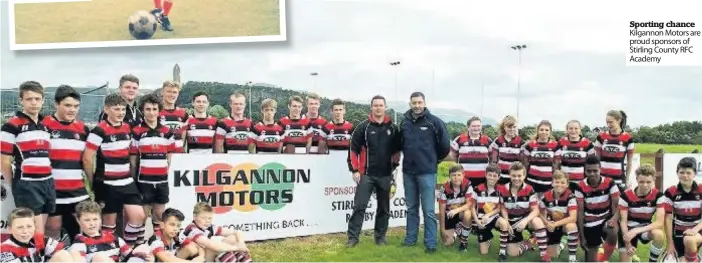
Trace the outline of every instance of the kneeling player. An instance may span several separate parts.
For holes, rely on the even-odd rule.
[[[250,262],[251,259],[240,231],[234,231],[224,227],[212,225],[214,210],[208,203],[201,202],[195,205],[193,212],[193,222],[186,227],[183,232],[185,236],[205,249],[205,257],[208,262],[215,261],[215,259],[220,262]]]
[[[474,223],[473,228],[478,237],[480,254],[484,255],[488,254],[493,235],[492,230],[497,226],[500,231],[500,246],[499,255],[500,261],[506,260],[506,248],[509,235],[510,224],[504,219],[499,216],[500,211],[499,204],[499,194],[497,190],[497,184],[500,178],[500,169],[497,164],[490,164],[486,169],[486,182],[479,185],[475,186],[472,196],[473,202],[472,216]]]
[[[65,250],[63,243],[46,236],[42,233],[35,233],[35,223],[34,219],[35,215],[31,209],[19,207],[13,210],[7,219],[8,229],[11,234],[9,238],[0,245],[0,262],[74,262],[74,257],[79,255],[71,254]]]
[[[514,162],[509,169],[510,177],[510,183],[500,186],[499,191],[501,198],[501,205],[502,217],[508,220],[511,225],[509,232],[510,236],[507,241],[507,255],[514,257],[520,256],[524,252],[532,248],[531,242],[524,240],[522,233],[528,227],[533,230],[537,241],[542,261],[547,262],[551,260],[547,252],[547,239],[546,230],[542,220],[538,217],[539,213],[538,201],[534,189],[529,185],[524,183],[526,168],[521,162]]]
[[[666,258],[673,255],[680,260],[684,257],[686,262],[700,262],[699,250],[702,245],[702,207],[702,187],[694,179],[698,171],[697,160],[691,157],[685,157],[680,160],[677,166],[677,172],[679,180],[678,184],[667,189],[664,195],[664,205],[666,212],[665,229],[668,247],[666,251]]]
[[[552,189],[544,194],[540,201],[540,207],[542,210],[539,217],[544,221],[548,234],[548,253],[551,258],[558,257],[561,251],[559,244],[565,231],[567,234],[568,240],[569,262],[577,262],[576,256],[577,250],[578,232],[576,223],[577,219],[577,203],[574,195],[570,189],[568,176],[559,170],[553,172]]]
[[[147,245],[143,244],[133,249],[120,237],[109,231],[101,231],[101,220],[101,206],[97,203],[90,200],[86,200],[77,204],[75,210],[81,233],[76,236],[74,242],[68,250],[73,254],[78,254],[83,258],[75,260],[78,262],[154,262],[153,256]]]
[[[439,195],[439,218],[440,228],[442,232],[442,240],[445,246],[451,246],[454,242],[454,233],[458,235],[460,239],[459,251],[464,252],[467,248],[467,239],[470,233],[471,201],[472,188],[469,181],[463,178],[463,168],[460,164],[454,163],[449,168],[450,180],[441,187],[441,191]]]
[[[158,262],[181,262],[185,261],[194,262],[205,262],[205,250],[193,242],[189,239],[185,238],[180,235],[181,224],[184,219],[184,215],[178,210],[171,208],[167,208],[162,215],[162,219],[161,226],[147,242],[152,253]]]
[[[657,262],[660,254],[662,253],[665,236],[663,230],[665,211],[663,200],[663,194],[655,188],[655,168],[649,164],[644,164],[635,171],[637,183],[636,189],[627,189],[619,199],[620,223],[621,230],[619,235],[620,259],[621,262],[629,262],[631,257],[635,255],[637,246],[639,239],[644,245],[652,241],[650,248],[650,262]],[[655,213],[656,220],[652,222]]]

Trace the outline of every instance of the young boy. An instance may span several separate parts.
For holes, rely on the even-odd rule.
[[[195,243],[205,248],[205,257],[208,262],[216,261],[223,262],[250,262],[251,260],[248,249],[245,244],[241,232],[232,230],[224,227],[212,225],[213,209],[208,203],[200,202],[195,205],[193,212],[193,222],[186,226],[183,232],[184,235]]]
[[[666,258],[674,256],[680,260],[682,260],[683,255],[686,262],[700,262],[699,251],[702,244],[702,213],[701,209],[702,205],[702,187],[694,179],[698,171],[697,160],[691,157],[686,157],[681,159],[677,165],[677,172],[679,180],[678,184],[667,189],[664,195],[663,202],[666,214],[665,225],[665,231],[667,235],[667,241],[668,247],[666,251]]]
[[[506,260],[506,253],[507,241],[509,237],[509,231],[510,225],[505,219],[500,217],[499,214],[501,211],[499,201],[499,193],[497,187],[500,177],[501,170],[497,164],[489,164],[486,170],[486,182],[474,187],[474,191],[472,195],[472,201],[473,209],[471,209],[473,222],[473,230],[478,236],[479,250],[482,255],[488,254],[493,235],[492,231],[497,224],[500,231],[500,246],[499,255],[500,261]]]
[[[11,234],[9,238],[0,245],[0,262],[74,262],[74,256],[64,249],[64,244],[44,235],[43,233],[35,232],[35,215],[31,209],[20,207],[14,209],[8,217],[8,229]]]
[[[539,211],[538,201],[534,190],[530,185],[525,184],[526,168],[521,162],[514,162],[509,169],[510,177],[510,183],[499,187],[501,210],[502,217],[506,219],[511,226],[508,230],[510,236],[507,241],[507,255],[514,257],[518,257],[524,252],[532,249],[532,243],[524,240],[522,233],[528,227],[534,231],[534,235],[537,239],[541,259],[545,262],[549,262],[550,258],[547,252],[547,236],[543,221],[538,217]]]
[[[575,195],[579,211],[577,220],[581,246],[585,250],[586,258],[586,262],[604,261],[609,259],[617,244],[618,223],[619,213],[617,206],[619,199],[619,189],[612,179],[601,176],[600,171],[601,166],[599,157],[595,155],[590,155],[586,157],[585,168],[586,179],[575,184]],[[598,259],[598,249],[603,242],[606,238],[604,245],[604,253]]]
[[[143,244],[133,249],[121,238],[111,232],[101,230],[101,206],[97,203],[90,200],[86,200],[77,204],[75,209],[76,213],[76,218],[80,227],[81,233],[76,236],[74,242],[69,249],[73,255],[79,254],[82,258],[73,258],[78,262],[154,262],[153,256],[147,245]]]
[[[438,199],[440,212],[439,213],[439,223],[442,233],[441,237],[444,245],[451,246],[454,242],[454,233],[459,236],[460,240],[459,251],[465,252],[467,248],[467,240],[470,233],[471,205],[471,196],[473,191],[469,181],[463,177],[463,167],[459,163],[454,163],[449,168],[450,179],[441,187]]]
[[[552,189],[545,193],[541,199],[539,204],[541,209],[540,217],[546,226],[548,239],[548,253],[551,258],[557,258],[561,251],[559,246],[564,233],[567,233],[569,257],[569,262],[577,262],[576,255],[577,251],[578,233],[576,222],[577,220],[577,204],[575,196],[569,188],[569,179],[567,175],[559,170],[553,172]]]
[[[157,261],[162,262],[205,262],[205,250],[196,244],[191,240],[180,235],[181,225],[184,218],[183,213],[178,210],[171,208],[166,208],[161,217],[162,219],[161,226],[147,242],[149,248]]]

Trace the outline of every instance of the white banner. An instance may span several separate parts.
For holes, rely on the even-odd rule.
[[[641,158],[640,154],[637,153],[633,155],[632,162],[631,174],[629,176],[628,174],[627,183],[627,187],[631,189],[634,189],[637,185],[636,176],[635,172],[640,166],[640,162]],[[625,160],[625,171],[626,169],[626,165],[628,165]]]
[[[260,240],[343,232],[347,231],[348,222],[353,210],[353,202],[356,185],[353,181],[347,167],[345,151],[340,152],[336,151],[328,155],[231,155],[223,154],[201,155],[173,155],[169,173],[170,203],[166,206],[178,209],[186,215],[186,222],[191,222],[193,206],[198,202],[207,202],[215,207],[214,224],[224,226],[245,232],[245,240]],[[389,227],[405,226],[407,214],[402,181],[402,173],[398,172],[396,178],[396,192],[391,198]],[[376,200],[372,197],[364,216],[363,229],[373,229],[376,212]]]
[[[5,241],[5,239],[9,238],[9,234],[7,221],[8,217],[12,211],[15,207],[14,200],[12,195],[12,191],[10,185],[2,177],[2,181],[0,184],[0,188],[1,192],[0,197],[2,203],[2,207],[0,209],[0,217],[1,215],[0,222],[0,242]]]
[[[702,166],[702,154],[684,153],[666,153],[663,157],[663,190],[678,183],[677,171],[677,165],[680,160],[685,157],[692,157],[696,159],[698,163],[697,164],[698,172],[694,180],[698,183],[702,183],[702,169],[700,169]]]

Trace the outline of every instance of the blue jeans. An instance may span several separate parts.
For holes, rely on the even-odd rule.
[[[422,209],[424,222],[424,242],[426,248],[437,248],[437,220],[435,212],[435,187],[437,180],[437,174],[427,174],[415,175],[403,173],[403,180],[407,209],[407,217],[406,236],[404,242],[406,244],[413,244],[417,243],[419,226],[419,216],[420,200]]]

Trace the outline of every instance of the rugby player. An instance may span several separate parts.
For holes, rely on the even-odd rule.
[[[327,136],[324,130],[324,126],[327,124],[327,120],[319,114],[320,104],[321,100],[320,96],[314,93],[309,93],[307,96],[307,112],[305,116],[309,121],[309,127],[307,131],[309,135],[307,144],[308,144],[309,153],[314,154],[323,154],[328,153],[326,137]]]
[[[40,114],[44,100],[44,89],[40,83],[33,81],[26,81],[20,85],[19,90],[20,103],[23,111],[19,111],[0,128],[1,140],[1,149],[2,175],[11,187],[14,200],[16,207],[25,207],[31,209],[35,218],[34,224],[37,232],[44,233],[48,215],[55,212],[56,193],[50,158],[50,151],[51,147],[50,134],[42,122],[44,116]],[[14,172],[11,164],[14,158]]]
[[[172,26],[169,18],[169,14],[172,8],[173,4],[173,0],[154,0],[154,8],[151,12],[156,18],[159,23],[161,24],[161,28],[165,31],[174,31]]]
[[[587,155],[585,163],[585,171],[586,179],[577,183],[574,191],[577,200],[579,213],[577,220],[581,247],[585,250],[586,258],[586,262],[604,261],[608,260],[617,245],[617,236],[619,229],[617,222],[619,218],[618,202],[620,193],[618,188],[612,179],[600,175],[600,169],[601,165],[600,160],[596,155]],[[604,239],[604,252],[598,256],[598,249],[603,242]]]
[[[676,169],[679,181],[679,183],[670,187],[665,191],[663,201],[666,213],[665,226],[665,230],[667,237],[666,259],[670,256],[674,256],[679,260],[685,259],[686,262],[700,262],[699,251],[702,244],[702,237],[701,233],[702,229],[702,186],[694,180],[699,168],[697,160],[691,157],[684,157],[678,163]]]
[[[528,166],[527,181],[534,189],[534,190],[540,197],[552,187],[552,174],[554,170],[554,165],[555,153],[558,148],[558,143],[552,135],[552,124],[548,121],[542,120],[537,127],[537,132],[533,138],[525,144],[523,148],[524,161],[526,168]]]
[[[200,202],[195,205],[193,211],[193,222],[186,226],[183,232],[184,236],[205,249],[205,261],[212,262],[216,260],[219,262],[250,262],[251,258],[249,254],[241,232],[232,230],[226,227],[217,226],[212,223],[214,213],[214,209],[208,203]]]
[[[548,239],[548,253],[551,258],[555,258],[559,257],[561,250],[559,246],[565,231],[568,241],[569,262],[577,262],[576,256],[577,252],[578,235],[578,231],[576,223],[577,219],[577,204],[575,196],[569,186],[568,176],[560,170],[556,170],[553,174],[552,184],[553,188],[544,194],[539,203],[541,210],[540,217],[546,226]]]
[[[175,104],[178,98],[180,91],[180,83],[168,80],[163,83],[161,93],[163,108],[159,115],[160,119],[162,125],[167,126],[174,132],[174,136],[176,148],[175,147],[174,153],[184,153],[184,141],[183,137],[184,132],[183,128],[189,117],[189,115],[184,108],[175,106]]]
[[[642,164],[635,172],[638,186],[634,189],[627,189],[621,196],[619,200],[620,220],[620,225],[621,229],[618,242],[620,249],[620,261],[628,263],[630,259],[636,252],[638,241],[644,244],[653,241],[650,246],[650,250],[649,262],[657,262],[660,255],[663,251],[663,247],[665,240],[665,235],[663,231],[665,216],[665,204],[662,192],[655,188],[655,184],[656,170],[651,164]],[[655,214],[655,221],[653,219]]]
[[[193,108],[193,116],[190,117],[185,124],[183,138],[185,138],[186,153],[203,154],[210,154],[215,152],[215,138],[218,121],[216,117],[210,116],[207,113],[209,105],[209,95],[204,92],[196,92],[193,96],[192,100]]]
[[[140,124],[143,119],[143,114],[138,110],[137,99],[138,92],[140,80],[136,76],[129,74],[122,76],[119,80],[119,93],[122,98],[126,101],[126,112],[123,121],[132,126]],[[107,116],[104,111],[101,111],[99,119],[102,120],[107,120]]]
[[[498,215],[501,211],[499,202],[498,181],[500,177],[500,168],[495,164],[489,164],[486,170],[486,182],[480,185],[474,186],[474,191],[472,195],[472,199],[473,208],[471,209],[473,222],[473,230],[478,236],[479,250],[482,255],[488,254],[493,236],[492,230],[497,226],[500,233],[500,246],[499,255],[500,261],[506,260],[506,250],[509,233],[510,224],[504,219]]]
[[[302,154],[310,152],[307,144],[309,136],[308,128],[310,125],[310,120],[302,115],[301,114],[303,106],[302,105],[303,101],[301,97],[297,96],[291,96],[288,103],[289,115],[284,117],[279,121],[280,125],[284,127],[284,131],[282,139],[283,141],[283,153],[289,153]]]
[[[599,134],[594,144],[597,153],[601,160],[602,175],[613,179],[623,192],[626,188],[626,183],[631,172],[631,164],[625,167],[625,163],[632,164],[635,151],[635,147],[632,135],[624,130],[626,126],[627,115],[623,111],[617,110],[612,110],[607,113],[606,122],[609,130]]]
[[[101,180],[100,184],[94,184],[95,200],[103,205],[102,217],[103,230],[113,233],[117,226],[117,213],[124,210],[128,219],[124,229],[124,238],[130,244],[143,243],[145,230],[144,224],[145,216],[142,206],[142,198],[137,185],[130,172],[130,155],[129,151],[132,138],[130,126],[124,121],[126,102],[117,94],[110,94],[105,97],[104,104],[104,111],[108,119],[100,122],[92,129],[87,139],[85,151],[82,160],[89,178],[94,174],[96,181]],[[94,173],[90,168],[95,167]]]
[[[334,99],[332,102],[332,120],[327,123],[323,128],[324,133],[326,136],[327,147],[329,151],[348,151],[350,145],[351,135],[354,129],[353,123],[345,120],[345,103],[340,99]]]
[[[184,220],[184,216],[182,212],[173,208],[167,208],[162,215],[163,220],[160,228],[147,242],[152,254],[158,262],[205,262],[205,249],[196,244],[191,240],[180,235],[182,221]]]
[[[571,120],[566,125],[566,130],[567,134],[558,141],[559,146],[556,152],[556,163],[560,170],[568,176],[571,188],[580,181],[584,180],[584,165],[586,156],[590,154],[595,154],[594,145],[589,139],[581,135],[581,123],[576,120]]]
[[[482,133],[482,123],[480,117],[472,117],[467,122],[468,129],[466,133],[462,133],[451,142],[451,150],[447,159],[455,161],[463,166],[464,176],[475,186],[485,183],[485,172],[486,168],[489,163],[490,151],[490,146],[492,143],[492,139]]]
[[[283,145],[282,142],[281,137],[283,133],[283,127],[276,122],[275,115],[277,107],[277,102],[274,100],[269,98],[264,100],[261,105],[262,120],[253,127],[252,132],[256,135],[255,140],[256,147],[255,148],[257,153],[281,153]]]
[[[521,153],[525,142],[518,134],[517,121],[515,117],[509,115],[504,117],[498,126],[500,135],[494,140],[490,147],[491,151],[491,156],[490,161],[497,164],[500,169],[500,177],[498,181],[498,184],[502,185],[510,182],[509,169],[512,163],[520,160]]]
[[[469,236],[471,228],[471,219],[472,193],[473,191],[470,180],[464,178],[463,165],[455,163],[449,167],[450,180],[441,187],[438,197],[439,207],[439,223],[442,235],[441,235],[444,245],[451,246],[454,242],[454,235],[458,236],[460,240],[458,251],[465,252],[467,249],[467,240]]]
[[[35,220],[35,214],[29,208],[18,207],[13,210],[7,218],[8,228],[11,236],[0,245],[0,262],[4,263],[29,262],[75,262],[75,256],[81,256],[78,254],[71,254],[66,250],[64,250],[64,243],[63,243],[36,231]]]
[[[89,129],[83,122],[76,119],[79,111],[81,99],[80,94],[70,86],[62,85],[57,88],[54,98],[56,111],[53,115],[45,117],[43,123],[51,134],[51,148],[49,155],[51,161],[56,191],[56,207],[55,212],[50,214],[46,227],[47,235],[65,243],[73,239],[79,232],[79,228],[74,218],[76,204],[89,198],[83,178],[82,154],[85,148],[85,142],[89,133]],[[90,177],[87,182],[92,183],[94,178]],[[66,233],[61,236],[62,226]]]
[[[232,154],[247,154],[256,152],[256,135],[252,132],[254,124],[252,120],[244,116],[246,105],[246,97],[240,93],[235,93],[230,96],[231,115],[220,120],[217,125],[216,134],[216,146],[217,152],[222,152]]]

